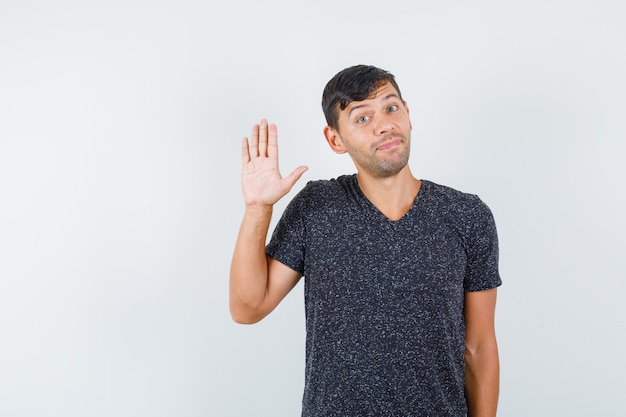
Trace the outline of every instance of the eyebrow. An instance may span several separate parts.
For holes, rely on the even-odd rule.
[[[352,106],[348,112],[349,117],[352,113],[354,111],[361,108],[371,106],[371,104],[360,104],[358,105]],[[379,100],[382,102],[386,101],[392,98],[396,98],[399,99],[399,96],[395,93],[390,93]]]

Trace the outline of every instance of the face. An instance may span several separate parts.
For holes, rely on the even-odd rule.
[[[372,97],[362,101],[351,102],[345,109],[340,111],[337,130],[327,126],[324,132],[327,140],[334,151],[338,153],[348,153],[352,159],[360,173],[364,172],[376,178],[384,178],[396,175],[407,165],[410,151],[410,134],[412,127],[410,121],[408,108],[391,84],[386,83],[377,89]]]

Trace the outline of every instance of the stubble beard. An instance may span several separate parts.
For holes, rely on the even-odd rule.
[[[372,151],[373,157],[368,158],[361,163],[362,168],[370,175],[375,178],[381,179],[395,176],[408,164],[410,153],[410,138],[408,137],[400,136],[405,146],[401,149],[395,150],[392,155],[388,155],[385,157],[380,157],[375,147]]]

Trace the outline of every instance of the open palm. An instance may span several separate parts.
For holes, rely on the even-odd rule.
[[[259,125],[254,125],[250,139],[246,138],[242,139],[242,188],[245,205],[257,205],[270,206],[274,204],[290,191],[295,183],[307,169],[304,165],[297,168],[287,176],[283,178],[280,173],[278,163],[277,129],[274,124],[269,125],[264,118]]]

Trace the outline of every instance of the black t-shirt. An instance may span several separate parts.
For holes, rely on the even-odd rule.
[[[478,197],[424,180],[412,207],[401,219],[393,221],[384,216],[362,193],[353,174],[335,179],[309,182],[288,205],[266,248],[267,254],[303,275],[305,280],[306,344],[305,392],[303,398],[302,417],[361,416],[465,416],[467,412],[464,391],[464,350],[465,328],[463,310],[465,292],[485,290],[499,286],[497,232],[491,211]]]

